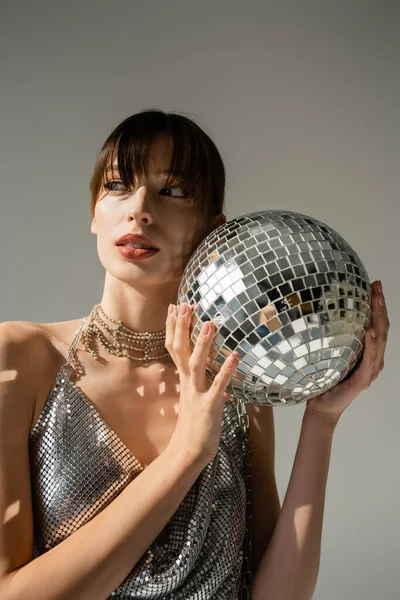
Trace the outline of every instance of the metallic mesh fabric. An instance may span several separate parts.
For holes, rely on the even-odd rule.
[[[222,423],[220,445],[216,456],[205,467],[164,529],[147,550],[125,579],[109,597],[121,600],[145,598],[150,599],[166,598],[180,600],[238,599],[242,576],[246,522],[247,493],[245,484],[246,470],[242,446],[249,443],[239,422],[237,408],[233,401],[229,399],[225,404]],[[68,361],[60,370],[40,416],[29,436],[29,446],[34,526],[33,554],[35,558],[49,550],[65,539],[105,508],[142,471],[143,467],[110,427],[104,421],[94,406],[71,377],[73,370]]]

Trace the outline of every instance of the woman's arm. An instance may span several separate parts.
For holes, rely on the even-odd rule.
[[[307,401],[307,407],[304,413],[299,442],[292,472],[284,502],[274,533],[257,569],[253,581],[253,600],[311,600],[316,585],[319,568],[324,504],[333,433],[342,414],[358,395],[369,388],[382,371],[390,324],[386,307],[381,280],[372,283],[372,327],[367,331],[362,359],[350,376],[326,392]]]
[[[1,600],[19,600],[23,598],[33,598],[37,600],[105,600],[119,586],[174,514],[202,470],[200,467],[166,450],[158,457],[139,475],[101,512],[55,547],[3,578],[0,594]]]
[[[326,487],[330,458],[332,441],[335,425],[320,418],[306,409],[304,413],[299,441],[290,480],[277,524],[270,542],[261,559],[253,579],[252,600],[308,600],[312,598],[316,586],[319,568],[324,507]]]
[[[32,538],[33,530],[28,447],[29,428],[32,416],[32,392],[35,388],[35,373],[41,373],[46,363],[46,347],[34,326],[12,322],[0,323],[0,600],[20,600],[25,597],[40,600],[102,600],[108,598],[124,579],[172,517],[204,467],[204,463],[166,450],[132,481],[126,487],[116,498],[97,515],[53,548],[32,560]]]

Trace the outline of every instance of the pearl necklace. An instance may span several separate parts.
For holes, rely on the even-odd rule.
[[[165,329],[159,332],[152,333],[148,332],[138,333],[126,327],[120,320],[116,321],[105,314],[100,304],[96,304],[91,311],[89,318],[89,324],[83,336],[86,350],[93,356],[95,360],[98,360],[98,354],[93,347],[93,339],[94,337],[99,341],[100,345],[110,353],[120,357],[126,357],[132,360],[143,361],[147,367],[149,360],[155,360],[170,357],[169,353],[165,347]],[[150,352],[164,347],[165,353],[157,356],[150,356]],[[142,356],[134,356],[128,353],[132,350],[142,353]],[[111,343],[104,335],[103,329],[113,338]],[[106,319],[114,324],[114,328],[107,324]],[[138,343],[141,344],[141,347],[134,346]],[[125,344],[122,340],[129,342]]]

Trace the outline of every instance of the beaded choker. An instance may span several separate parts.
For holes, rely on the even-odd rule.
[[[120,320],[116,321],[105,314],[100,304],[96,304],[93,308],[90,314],[88,327],[84,333],[83,337],[86,350],[98,361],[98,354],[93,347],[93,338],[96,338],[102,347],[106,349],[109,353],[122,357],[126,357],[132,360],[141,361],[147,366],[149,361],[165,358],[170,356],[165,347],[165,337],[166,329],[154,333],[148,332],[138,333],[126,327]],[[164,349],[164,353],[157,355],[152,354],[155,350]],[[130,354],[130,350],[136,352],[136,355]],[[106,322],[114,323],[113,327]]]

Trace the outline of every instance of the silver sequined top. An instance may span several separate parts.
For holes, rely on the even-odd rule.
[[[238,600],[242,575],[246,524],[246,506],[245,465],[242,449],[245,434],[240,426],[236,407],[231,399],[225,403],[221,431],[221,439],[217,454],[205,467],[164,529],[109,598],[121,600],[150,599],[201,600]],[[39,418],[29,435],[29,446],[34,530],[33,549],[34,558],[46,552],[68,537],[105,508],[142,470],[142,466],[115,433],[104,421],[94,406],[71,378],[73,370],[68,361],[59,371]]]

